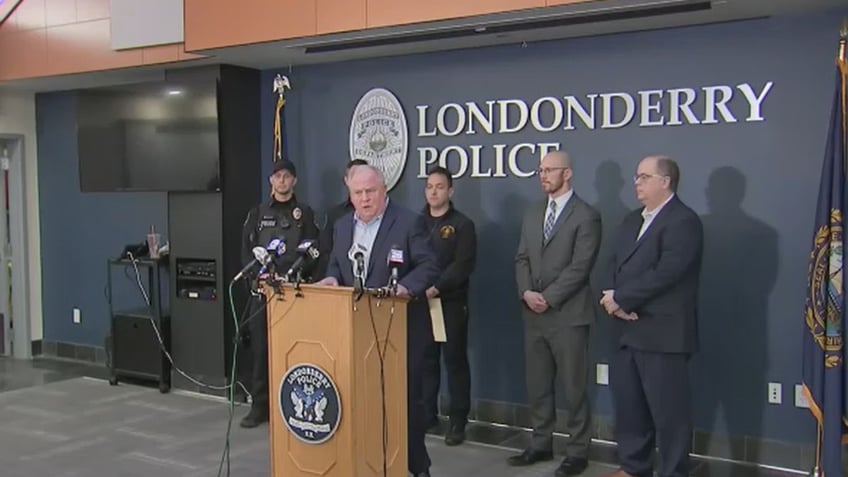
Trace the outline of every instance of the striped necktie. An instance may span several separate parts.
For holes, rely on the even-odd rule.
[[[555,201],[550,201],[549,208],[544,227],[544,242],[547,243],[553,230],[554,225],[556,216],[556,210],[557,206]]]

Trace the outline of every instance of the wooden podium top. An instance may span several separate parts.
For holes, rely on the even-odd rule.
[[[300,284],[296,291],[293,283],[282,283],[277,289],[263,282],[262,285],[267,295],[276,293],[280,289],[284,289],[286,293],[295,292],[298,290],[302,293],[330,295],[346,294],[355,295],[356,291],[353,287],[343,286],[333,286],[310,284]],[[373,297],[381,299],[398,301],[406,303],[410,301],[410,297],[402,297],[378,293],[387,289],[365,289],[362,293],[363,297],[369,295]]]

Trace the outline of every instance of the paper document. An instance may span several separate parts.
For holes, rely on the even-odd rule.
[[[432,325],[433,336],[436,342],[446,342],[447,340],[442,306],[440,298],[437,297],[428,299],[429,308]]]

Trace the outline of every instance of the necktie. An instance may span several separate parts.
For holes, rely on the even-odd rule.
[[[544,242],[547,243],[549,239],[555,223],[556,211],[557,206],[555,201],[550,201],[548,213],[545,221],[543,233],[544,233]]]

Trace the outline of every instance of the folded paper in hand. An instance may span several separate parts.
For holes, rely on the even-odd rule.
[[[447,340],[442,306],[440,298],[436,297],[428,299],[429,308],[432,325],[433,334],[435,342],[446,342]]]

